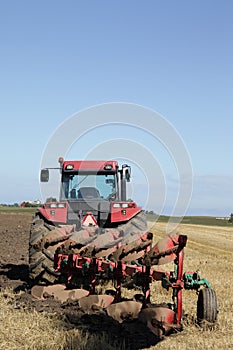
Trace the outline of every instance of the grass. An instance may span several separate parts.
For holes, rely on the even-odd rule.
[[[182,219],[181,223],[184,224],[202,225],[213,226],[220,226],[229,227],[233,227],[232,223],[227,220],[217,219],[216,217],[208,216],[186,216]]]
[[[233,267],[233,229],[228,227],[213,227],[182,224],[178,229],[181,233],[188,235],[188,242],[185,251],[184,271],[194,271],[198,269],[203,277],[210,281],[217,294],[219,307],[219,315],[217,324],[211,329],[205,331],[196,325],[195,321],[197,296],[194,291],[183,291],[183,304],[184,316],[183,320],[184,330],[180,333],[167,337],[160,343],[151,347],[151,350],[194,350],[198,349],[219,350],[232,349],[233,318],[232,309],[233,309],[232,286],[231,278]],[[62,350],[98,350],[102,349],[111,350],[124,350],[116,345],[112,344],[106,335],[96,335],[85,334],[76,329],[67,330],[65,320],[59,319],[53,314],[30,312],[19,307],[15,302],[15,296],[9,291],[2,291],[0,295],[0,349],[8,350],[21,349],[45,350],[49,349]],[[161,288],[160,283],[154,283],[151,288],[152,302],[171,301],[171,293]],[[156,223],[153,228],[155,241],[164,236],[166,228],[166,223]],[[167,270],[171,268],[170,264],[159,267]]]
[[[183,296],[183,306],[184,312],[187,316],[184,320],[184,331],[174,336],[166,337],[165,341],[150,349],[163,350],[175,349],[180,350],[186,349],[190,350],[201,349],[232,349],[233,317],[232,313],[233,305],[231,278],[233,266],[233,227],[227,227],[201,226],[182,224],[178,229],[180,233],[187,234],[188,238],[187,246],[185,250],[184,271],[193,271],[200,270],[201,277],[205,277],[211,282],[212,288],[216,291],[218,300],[219,310],[218,322],[212,330],[204,331],[195,324],[196,306],[197,297],[194,291],[184,291]],[[158,238],[162,237],[166,229],[166,223],[156,223],[153,229],[154,235]],[[161,290],[160,287],[152,287],[154,290],[154,294],[161,298],[166,298],[166,291]]]
[[[148,221],[156,221],[159,223],[166,223],[170,220],[172,222],[179,222],[183,224],[199,225],[214,226],[232,227],[233,229],[233,224],[227,220],[217,219],[216,217],[210,216],[185,216],[182,218],[178,217],[174,217],[164,216],[165,215],[158,216],[155,214],[147,214],[147,217]]]
[[[11,206],[0,206],[0,214],[25,214],[23,215],[27,214],[30,215],[34,214],[37,208],[33,207],[28,207],[24,208]]]
[[[0,292],[0,349],[3,350],[59,350],[100,350],[104,349],[109,350],[117,350],[120,348],[115,344],[110,342],[110,339],[105,335],[92,335],[81,331],[77,329],[67,329],[67,324],[65,320],[59,319],[56,315],[47,313],[40,313],[36,311],[27,311],[15,303],[15,295],[9,290]]]
[[[184,216],[183,218],[177,217],[171,217],[163,215],[157,216],[159,215],[153,214],[147,214],[147,220],[153,222],[166,223],[170,220],[172,222],[180,222],[183,224],[199,225],[214,226],[232,227],[233,229],[233,224],[227,220],[222,220],[212,216]],[[10,206],[0,206],[0,213],[7,214],[11,213],[18,214],[28,214],[32,215],[38,209],[34,207],[23,207],[25,208]]]
[[[183,291],[183,305],[184,315],[183,320],[184,330],[180,333],[167,337],[160,343],[150,348],[152,350],[195,350],[199,349],[216,350],[232,349],[233,319],[232,308],[233,310],[232,285],[231,279],[233,268],[233,226],[229,225],[223,226],[198,225],[193,223],[180,224],[177,230],[183,234],[187,234],[188,240],[185,250],[184,271],[200,271],[202,277],[206,277],[217,294],[219,309],[218,323],[211,329],[205,331],[196,325],[195,321],[197,296],[194,291]],[[116,344],[112,344],[106,335],[94,335],[86,334],[74,328],[68,329],[65,320],[59,318],[54,314],[30,312],[16,304],[15,296],[10,290],[0,291],[0,349],[9,350],[45,350],[49,349],[60,350],[98,350],[102,349],[111,350],[122,350]],[[161,288],[160,283],[154,283],[151,287],[152,302],[171,301],[171,293]],[[166,231],[166,222],[157,222],[152,228],[156,241],[163,236]],[[160,267],[166,270],[171,269],[170,264]]]
[[[30,312],[22,309],[18,309],[14,302],[14,296],[10,291],[6,291],[0,295],[0,306],[1,304],[0,313],[0,349],[29,349],[44,349],[46,350],[52,347],[56,346],[57,349],[62,349],[61,343],[62,345],[64,342],[64,336],[59,331],[58,322],[47,314],[39,314],[34,311]]]

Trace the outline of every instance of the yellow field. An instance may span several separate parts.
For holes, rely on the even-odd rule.
[[[233,317],[232,313],[233,307],[232,277],[233,265],[233,229],[226,227],[217,227],[190,225],[180,225],[179,232],[188,235],[188,241],[185,254],[184,270],[194,271],[198,269],[203,277],[210,281],[217,294],[219,309],[218,322],[213,330],[204,331],[195,325],[196,305],[197,297],[194,291],[184,291],[184,315],[184,331],[169,337],[150,349],[163,350],[176,350],[233,349]],[[0,291],[0,349],[9,350],[24,350],[28,349],[41,350],[53,349],[58,350],[96,350],[100,349],[111,350],[117,350],[117,346],[109,345],[107,337],[85,336],[79,331],[73,329],[65,330],[64,321],[46,313],[28,312],[15,302],[15,296],[9,291]],[[170,301],[171,291],[161,290],[159,282],[152,286],[153,301]],[[157,223],[153,229],[156,240],[163,236],[166,227],[166,223]],[[169,266],[165,264],[164,268],[170,270]]]
[[[183,291],[184,301],[183,306],[184,310],[184,314],[189,314],[188,319],[185,323],[184,331],[174,336],[167,337],[164,341],[150,349],[165,350],[175,349],[179,350],[187,349],[191,350],[202,349],[233,349],[233,290],[232,286],[233,268],[233,228],[207,226],[189,225],[180,225],[177,232],[188,235],[188,242],[185,251],[184,270],[195,271],[197,268],[201,273],[201,277],[206,277],[217,294],[219,310],[218,323],[213,331],[204,331],[194,325],[191,315],[195,316],[196,310],[196,303],[197,297],[194,291]],[[166,227],[164,223],[156,223],[153,231],[155,236],[162,237]]]

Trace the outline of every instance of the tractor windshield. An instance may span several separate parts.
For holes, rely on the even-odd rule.
[[[94,173],[80,172],[78,173],[63,173],[62,179],[62,183],[61,200],[71,200],[75,199],[82,200],[97,199],[114,200],[117,196],[117,187],[116,174],[112,173],[111,174],[101,173]]]

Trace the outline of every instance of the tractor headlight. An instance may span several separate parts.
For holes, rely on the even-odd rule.
[[[120,208],[120,203],[114,203],[113,206],[113,208]]]
[[[67,165],[66,166],[66,170],[73,170],[74,169],[74,165],[73,164],[69,164]]]
[[[57,208],[57,204],[55,203],[51,203],[50,206],[50,208]]]
[[[128,203],[122,203],[121,207],[123,208],[127,208],[128,207]]]
[[[65,208],[65,203],[60,203],[56,206],[59,208]]]
[[[112,165],[110,164],[106,164],[104,168],[106,170],[112,170]]]

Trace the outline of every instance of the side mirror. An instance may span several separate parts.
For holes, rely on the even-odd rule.
[[[49,180],[49,170],[47,169],[42,169],[41,172],[40,177],[40,181],[43,182],[48,182]]]
[[[125,164],[123,165],[122,166],[123,179],[124,177],[127,182],[131,181],[130,180],[131,174],[131,167]]]
[[[126,181],[129,182],[130,181],[131,173],[131,169],[129,166],[126,170],[125,177],[126,177]]]

